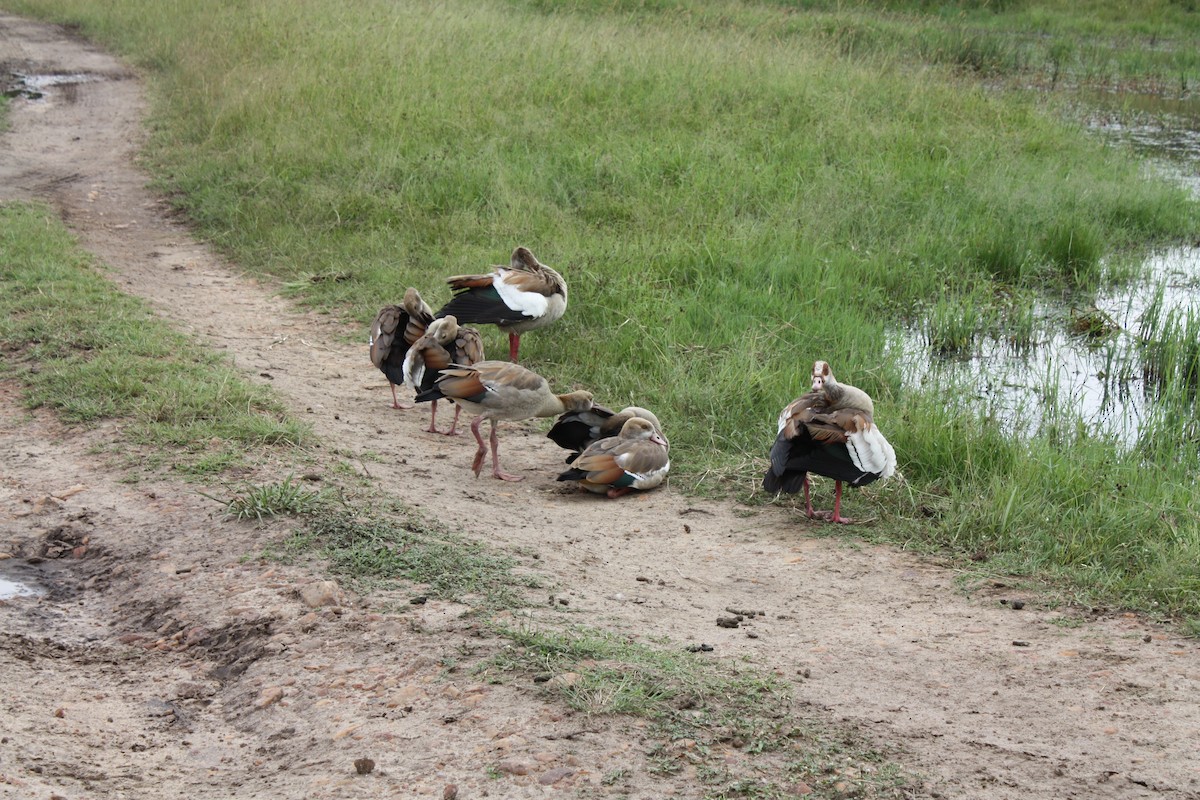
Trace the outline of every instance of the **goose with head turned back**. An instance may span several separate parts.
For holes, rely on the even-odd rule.
[[[520,337],[525,332],[551,324],[564,314],[567,304],[567,286],[561,275],[550,267],[539,262],[528,248],[518,247],[513,251],[509,266],[496,266],[490,273],[479,275],[463,275],[446,278],[456,295],[436,313],[437,318],[453,314],[462,324],[494,324],[509,336],[510,361],[517,362]]]
[[[639,417],[628,417],[617,435],[597,440],[585,448],[575,460],[572,468],[560,474],[557,481],[575,481],[588,491],[605,494],[610,498],[619,497],[634,490],[649,490],[661,484],[666,477],[670,466],[667,442],[649,420]]]
[[[405,381],[417,393],[430,389],[443,370],[453,364],[469,366],[483,360],[482,339],[478,331],[473,328],[459,326],[454,316],[448,316],[431,322],[424,335],[411,345],[405,357],[403,370]],[[431,405],[429,432],[444,433],[436,428],[437,399]],[[461,408],[456,404],[452,424],[446,435],[457,435],[456,427]]]
[[[779,416],[777,437],[770,452],[770,466],[763,479],[763,488],[770,492],[804,492],[808,517],[827,519],[840,524],[853,521],[840,515],[840,505],[843,481],[857,487],[890,477],[895,471],[896,459],[894,449],[873,421],[873,402],[867,394],[858,388],[837,382],[826,362],[818,361],[814,364],[812,390],[787,406]],[[809,472],[835,479],[835,504],[832,512],[814,512],[811,502]]]
[[[494,478],[515,481],[524,478],[503,472],[499,463],[496,423],[502,420],[518,421],[531,418],[556,416],[572,410],[585,410],[592,406],[592,393],[583,391],[561,394],[554,394],[543,377],[517,364],[500,361],[483,361],[471,366],[452,365],[444,370],[432,388],[416,395],[417,403],[446,397],[468,411],[477,415],[470,426],[479,446],[471,467],[477,478],[489,449],[480,433],[480,425],[486,419],[491,421],[490,444]]]
[[[369,342],[371,362],[388,378],[393,398],[393,409],[411,408],[412,404],[401,404],[396,395],[396,385],[404,383],[404,361],[410,346],[422,336],[434,317],[432,309],[426,304],[416,289],[408,287],[400,305],[389,305],[380,310],[372,324]]]
[[[587,411],[571,411],[561,415],[548,432],[547,437],[563,448],[573,452],[565,458],[568,464],[574,462],[583,451],[594,442],[618,435],[626,422],[635,417],[649,421],[658,435],[663,436],[662,427],[656,415],[647,409],[635,406],[628,406],[618,412],[614,412],[606,407],[595,405]]]

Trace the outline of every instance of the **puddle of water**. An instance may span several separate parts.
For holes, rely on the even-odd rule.
[[[23,596],[35,596],[45,593],[37,588],[26,584],[0,577],[0,601]]]
[[[1132,444],[1154,415],[1159,386],[1148,375],[1142,331],[1147,315],[1163,320],[1172,312],[1185,322],[1190,314],[1200,319],[1200,248],[1177,248],[1151,256],[1144,265],[1144,278],[1133,284],[1109,290],[1073,308],[1065,303],[1041,303],[1034,309],[1034,344],[1018,347],[998,337],[977,339],[971,351],[955,358],[940,358],[918,328],[893,333],[889,345],[900,361],[905,385],[915,389],[932,381],[945,388],[952,387],[978,411],[997,419],[1019,435],[1032,435],[1043,422],[1067,415],[1080,419],[1091,431]],[[1081,97],[1089,127],[1116,146],[1130,147],[1151,157],[1156,166],[1200,196],[1200,97],[1174,99],[1153,95],[1099,93]],[[1087,336],[1068,332],[1068,322],[1082,310],[1112,326],[1107,335]]]
[[[1068,410],[1096,433],[1133,444],[1152,415],[1159,385],[1147,379],[1141,331],[1145,314],[1155,308],[1200,314],[1200,248],[1178,248],[1157,254],[1146,263],[1149,278],[1135,285],[1110,290],[1073,309],[1061,304],[1041,303],[1034,308],[1034,344],[1019,347],[1000,337],[983,337],[970,352],[958,358],[936,358],[923,331],[907,330],[894,335],[890,345],[899,356],[905,385],[915,387],[921,382],[960,389],[982,413],[1000,420],[1020,435],[1032,435],[1041,424]],[[1083,316],[1104,322],[1107,332],[1094,336],[1069,331],[1070,322]]]
[[[92,81],[95,77],[82,73],[51,75],[30,75],[19,73],[11,73],[11,80],[2,93],[7,97],[14,98],[21,97],[32,100],[42,99],[49,88]]]

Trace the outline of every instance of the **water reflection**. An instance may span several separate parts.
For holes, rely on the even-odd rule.
[[[1146,261],[1143,277],[1136,283],[1107,290],[1097,296],[1059,303],[1043,302],[1034,309],[1034,340],[1017,345],[998,334],[977,339],[972,350],[953,357],[937,357],[924,331],[915,328],[895,333],[889,344],[901,362],[905,384],[912,388],[933,384],[946,388],[948,395],[1001,422],[1017,435],[1030,435],[1049,421],[1078,420],[1092,432],[1132,444],[1154,413],[1159,386],[1146,362],[1143,325],[1150,319],[1161,325],[1173,311],[1176,322],[1200,318],[1200,247],[1182,247],[1156,253]],[[1089,128],[1117,146],[1127,146],[1152,157],[1155,165],[1200,196],[1200,97],[1181,100],[1152,95],[1097,93],[1081,98]]]

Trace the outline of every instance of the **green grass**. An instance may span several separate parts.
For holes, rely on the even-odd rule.
[[[568,277],[572,303],[563,321],[527,337],[522,356],[560,388],[587,387],[605,404],[654,408],[672,437],[673,483],[702,491],[750,490],[764,461],[777,409],[802,391],[810,362],[828,358],[839,376],[871,392],[909,484],[854,496],[880,520],[875,533],[963,554],[990,552],[994,568],[1034,572],[1114,603],[1200,616],[1200,526],[1191,488],[1195,471],[1194,408],[1183,402],[1132,451],[1083,432],[1069,415],[1053,418],[1030,440],[1018,440],[957,398],[905,390],[886,346],[889,332],[929,315],[929,340],[950,353],[968,350],[980,334],[1031,338],[1030,306],[1039,293],[1088,292],[1128,272],[1146,246],[1195,238],[1198,203],[1183,188],[1150,177],[1134,156],[1094,141],[1056,110],[1056,97],[990,87],[1079,84],[1180,89],[1196,83],[1200,21],[1180,3],[1053,2],[726,2],[617,0],[365,3],[348,6],[272,0],[253,5],[9,0],[8,7],[69,22],[129,58],[149,77],[153,102],[147,164],[201,233],[251,271],[275,277],[304,301],[366,325],[378,307],[415,284],[436,304],[449,297],[441,278],[505,261],[513,245],[524,244]],[[502,352],[502,336],[485,332],[491,354]]]
[[[204,470],[214,460],[227,466],[238,462],[247,449],[297,445],[305,439],[306,429],[286,417],[282,407],[267,392],[244,383],[229,363],[168,328],[142,303],[121,293],[79,249],[64,227],[43,208],[21,204],[0,205],[0,374],[21,382],[29,408],[53,408],[68,423],[90,424],[109,419],[122,420],[129,439],[170,453],[171,464],[184,471]]]
[[[328,561],[330,570],[364,590],[380,585],[407,582],[417,584],[430,596],[471,604],[481,609],[519,608],[527,604],[527,591],[541,585],[536,577],[515,571],[516,562],[510,557],[468,539],[428,519],[410,507],[385,498],[338,502],[325,498],[307,505],[302,514],[301,525],[292,537],[267,555],[275,559],[315,550]]]
[[[581,627],[535,629],[509,626],[498,630],[513,643],[478,669],[483,676],[503,681],[532,680],[550,694],[586,716],[625,715],[648,720],[654,744],[648,753],[652,771],[665,775],[694,769],[706,797],[790,798],[789,787],[805,781],[819,796],[908,797],[913,779],[857,737],[814,727],[797,715],[787,683],[759,670],[675,648],[634,641],[629,638]],[[606,776],[605,785],[620,787],[623,774]],[[728,751],[737,751],[743,758],[726,758]]]
[[[297,516],[309,514],[316,510],[322,501],[322,495],[320,491],[306,489],[290,475],[280,481],[248,487],[234,496],[226,502],[226,514],[234,519],[241,520],[255,519],[261,522],[265,518],[276,516]]]

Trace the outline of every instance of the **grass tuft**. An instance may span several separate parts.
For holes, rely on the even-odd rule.
[[[237,520],[255,519],[261,522],[264,518],[283,515],[298,516],[313,513],[324,498],[321,492],[304,488],[301,484],[294,480],[294,476],[290,475],[281,481],[251,487],[229,500],[226,505],[226,514]]]
[[[527,605],[524,591],[541,586],[536,576],[517,572],[515,560],[429,521],[413,509],[393,501],[379,501],[367,509],[342,503],[318,503],[309,508],[302,530],[282,546],[280,553],[267,553],[273,557],[315,549],[328,560],[334,572],[365,588],[402,581],[419,584],[428,595],[488,609],[518,608]]]

